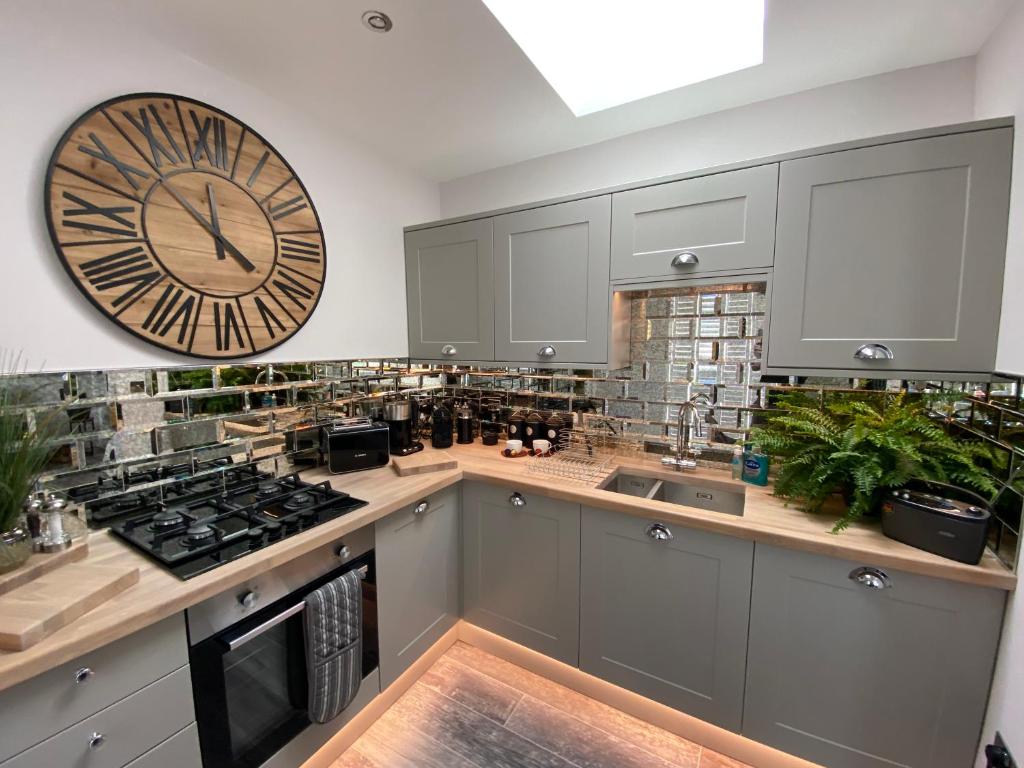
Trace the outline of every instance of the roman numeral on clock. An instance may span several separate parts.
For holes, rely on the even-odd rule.
[[[242,339],[241,330],[238,319],[236,316],[234,304],[229,302],[214,302],[213,305],[216,351],[230,351],[233,338],[241,350],[245,345]]]
[[[127,287],[125,291],[110,302],[113,307],[129,306],[151,286],[164,278],[163,273],[155,269],[146,251],[140,245],[84,262],[78,266],[86,280],[99,292],[114,288]]]
[[[222,118],[207,116],[201,126],[198,117],[194,110],[188,110],[197,136],[192,156],[193,161],[197,161],[204,157],[213,166],[227,171],[229,167],[228,162],[228,154],[226,124]],[[212,140],[213,146],[209,145]]]
[[[301,194],[277,204],[269,204],[267,209],[274,221],[280,220],[308,207],[308,204],[304,201],[304,197]]]
[[[287,297],[298,309],[304,312],[307,308],[306,302],[312,299],[315,292],[286,271],[278,271],[272,282],[274,287]]]
[[[95,204],[68,191],[63,191],[62,198],[69,201],[79,207],[65,207],[63,211],[64,218],[62,226],[99,232],[115,236],[137,237],[138,233],[135,224],[132,220],[126,218],[121,214],[130,214],[135,212],[135,206],[131,205],[117,206],[104,206]],[[99,224],[86,221],[68,220],[87,216],[99,216],[105,223]]]
[[[137,176],[142,179],[150,179],[150,174],[118,159],[97,136],[95,133],[90,132],[88,135],[95,147],[90,147],[84,144],[78,146],[79,151],[113,166],[135,191],[140,188],[138,181],[133,177]]]
[[[149,114],[143,106],[139,108],[137,118],[128,111],[122,111],[123,116],[145,137],[149,145],[154,167],[160,168],[162,164],[161,156],[174,165],[185,161],[185,157],[167,127],[155,106],[149,104]],[[150,121],[150,112],[167,143],[173,151],[174,156],[155,134],[154,124]]]
[[[163,338],[178,323],[177,344],[183,344],[190,327],[197,299],[195,295],[190,295],[183,301],[184,290],[174,285],[167,285],[143,323],[142,328]]]
[[[269,335],[271,339],[277,338],[274,328],[275,325],[279,331],[286,332],[286,327],[281,320],[277,317],[266,303],[258,296],[254,296],[254,302]]]
[[[279,242],[280,258],[292,261],[314,263],[320,263],[321,259],[321,252],[319,243],[298,239],[291,237],[280,237]]]

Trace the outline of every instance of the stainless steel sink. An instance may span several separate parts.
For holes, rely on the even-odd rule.
[[[745,495],[744,491],[724,483],[702,480],[681,478],[677,480],[656,476],[648,476],[632,474],[615,474],[603,485],[602,489],[642,498],[662,501],[677,505],[739,516],[743,515],[745,503]]]

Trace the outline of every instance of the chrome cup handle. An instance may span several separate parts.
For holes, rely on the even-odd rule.
[[[518,492],[514,492],[509,498],[509,502],[513,507],[518,508],[522,508],[526,506],[526,501],[522,494]]]
[[[648,525],[645,531],[647,536],[657,541],[671,541],[674,537],[670,529],[662,523],[656,522]]]
[[[537,355],[542,358],[546,359],[550,359],[555,357],[556,351],[554,347],[550,345],[545,345],[538,350]]]
[[[445,356],[453,356],[457,354],[457,348],[450,344],[445,344],[441,349],[441,354]]]
[[[688,251],[684,251],[674,255],[670,263],[672,267],[694,266],[699,264],[699,258],[695,253]]]
[[[890,348],[883,344],[874,343],[860,346],[854,353],[854,358],[862,360],[894,360],[894,354]]]
[[[870,567],[859,567],[850,572],[849,578],[856,583],[868,589],[877,590],[883,590],[892,586],[891,578],[883,571],[879,569]]]

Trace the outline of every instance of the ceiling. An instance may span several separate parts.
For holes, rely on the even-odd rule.
[[[237,79],[258,87],[430,179],[445,180],[692,117],[840,81],[975,54],[1014,0],[766,0],[765,64],[578,118],[558,97],[480,0],[304,0],[287,4],[277,0],[177,0],[173,3],[112,0],[120,18],[148,33],[159,29],[161,41]],[[372,7],[392,15],[395,29],[384,35],[362,27],[361,13]],[[679,31],[680,52],[686,49],[686,32]]]

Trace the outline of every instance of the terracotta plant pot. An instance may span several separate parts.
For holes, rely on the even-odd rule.
[[[26,531],[20,527],[0,532],[0,574],[9,572],[23,565],[32,553],[32,542]]]

